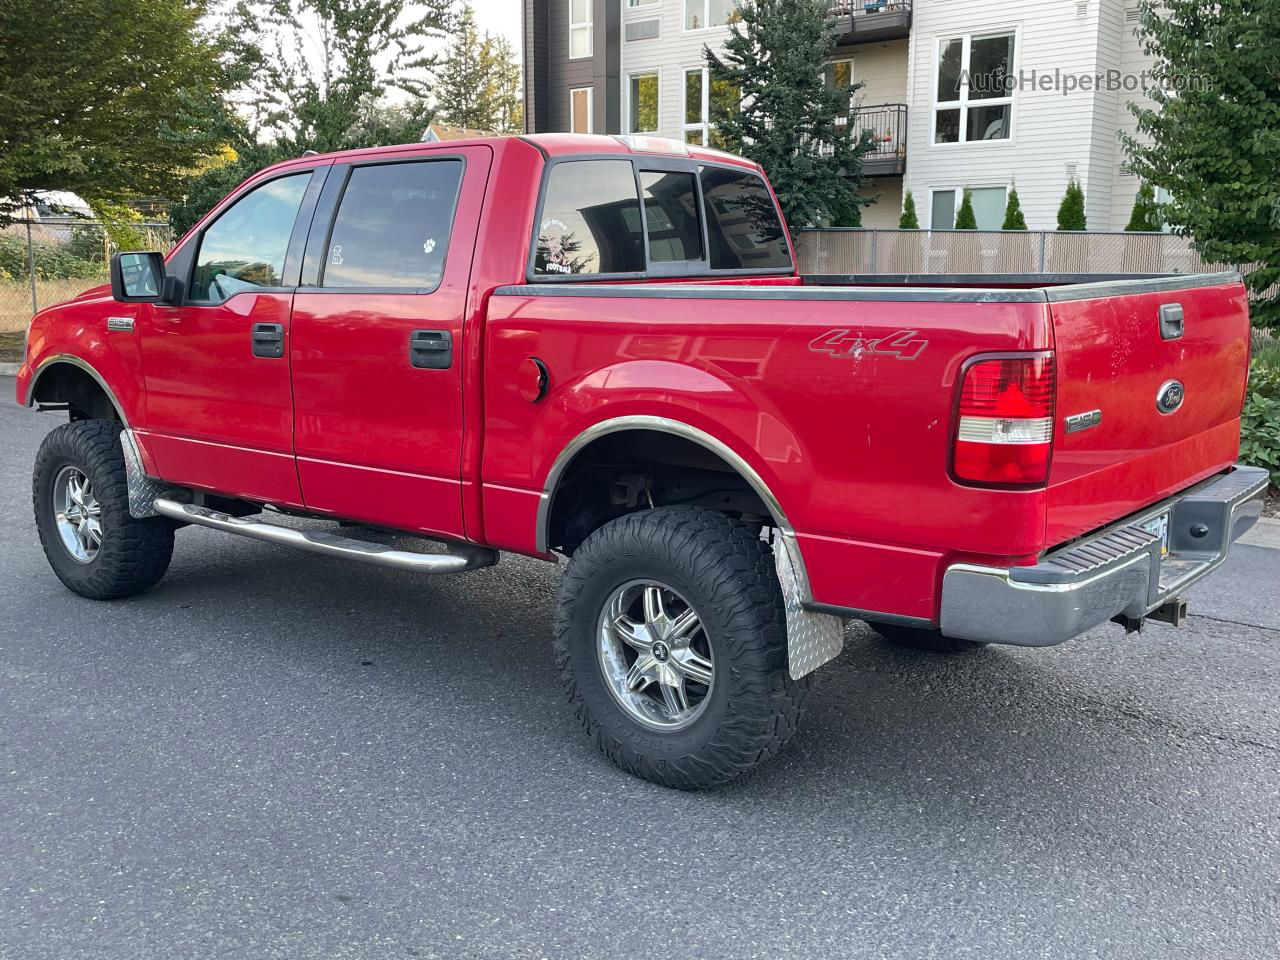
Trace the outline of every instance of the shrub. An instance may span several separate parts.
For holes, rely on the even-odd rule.
[[[976,215],[972,203],[972,192],[966,187],[963,192],[961,205],[956,214],[954,228],[958,230],[977,230]]]
[[[1130,219],[1125,229],[1126,232],[1160,232],[1163,226],[1159,205],[1156,200],[1155,192],[1151,183],[1144,181],[1140,186],[1136,196]]]
[[[1058,231],[1083,231],[1087,229],[1087,222],[1084,191],[1078,181],[1072,179],[1068,184],[1066,191],[1058,212]]]
[[[1251,369],[1249,390],[1242,417],[1241,460],[1249,464],[1270,470],[1273,487],[1280,487],[1280,362],[1274,362],[1274,358],[1263,356],[1255,359]]]
[[[101,276],[105,268],[100,245],[93,259],[76,255],[87,253],[83,248],[79,248],[73,243],[41,243],[35,244],[34,250],[36,278],[40,280],[89,279]],[[27,248],[25,237],[13,234],[2,234],[0,238],[0,278],[11,280],[25,279],[28,275]]]
[[[1027,230],[1026,220],[1020,205],[1020,199],[1015,188],[1011,188],[1008,195],[1005,214],[1002,226],[1002,230]]]
[[[900,229],[919,229],[919,225],[915,202],[912,192],[908,190],[905,195],[899,226]]]

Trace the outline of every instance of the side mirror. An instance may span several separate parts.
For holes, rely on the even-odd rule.
[[[157,252],[127,252],[115,254],[112,259],[110,273],[113,299],[120,302],[172,302],[176,291],[176,278],[166,278],[163,256]]]

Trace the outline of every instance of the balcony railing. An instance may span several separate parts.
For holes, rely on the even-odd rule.
[[[860,106],[856,112],[855,123],[859,130],[871,132],[873,143],[872,150],[864,155],[863,172],[867,177],[886,176],[900,176],[905,173],[908,108],[905,104],[884,104],[868,106]],[[828,146],[821,151],[828,156],[831,152]]]
[[[828,0],[828,14],[837,38],[837,45],[845,46],[859,43],[907,38],[910,33],[912,18],[912,0]]]

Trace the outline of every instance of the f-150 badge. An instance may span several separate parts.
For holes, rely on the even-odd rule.
[[[929,342],[925,339],[916,339],[919,331],[903,330],[880,338],[870,338],[847,329],[835,329],[821,335],[810,342],[809,349],[816,353],[826,353],[836,356],[857,360],[868,354],[891,357],[904,360],[915,360],[926,348]]]

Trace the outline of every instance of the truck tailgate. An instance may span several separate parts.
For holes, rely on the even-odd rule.
[[[1055,288],[1049,291],[1057,364],[1057,426],[1049,489],[1046,543],[1057,545],[1136,511],[1233,464],[1238,452],[1240,415],[1247,373],[1250,329],[1245,291],[1239,279],[1230,274]]]

